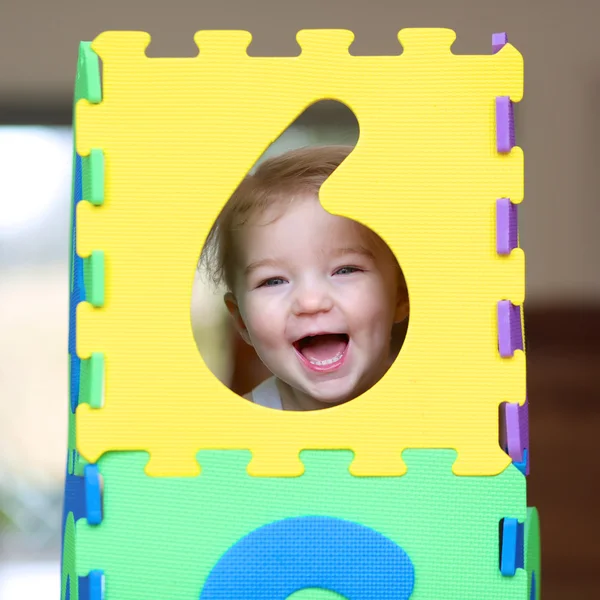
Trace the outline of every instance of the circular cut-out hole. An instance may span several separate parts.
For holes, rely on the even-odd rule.
[[[354,127],[338,126],[324,127],[322,122],[311,129],[311,118],[304,114],[267,150],[233,194],[215,222],[201,255],[192,311],[197,344],[208,367],[228,387],[251,402],[273,409],[296,411],[329,408],[350,401],[368,390],[383,377],[397,356],[403,342],[408,316],[408,293],[402,271],[392,251],[377,234],[356,221],[327,212],[319,201],[319,189],[352,153],[358,136],[358,123],[349,108],[338,103],[338,123],[350,123],[348,112],[354,120]],[[322,115],[313,105],[311,115]],[[330,103],[321,110],[333,111]]]

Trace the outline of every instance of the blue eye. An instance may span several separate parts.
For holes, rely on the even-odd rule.
[[[362,271],[359,268],[350,266],[344,266],[337,270],[334,274],[341,274],[339,275],[351,274],[355,272]]]
[[[272,287],[280,285],[286,282],[281,278],[271,278],[266,280],[259,285],[259,287]]]

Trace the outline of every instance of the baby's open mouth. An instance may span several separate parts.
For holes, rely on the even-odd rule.
[[[312,365],[320,367],[325,367],[335,364],[341,360],[349,343],[349,335],[342,333],[324,333],[315,335],[306,336],[297,340],[293,345],[300,354]]]

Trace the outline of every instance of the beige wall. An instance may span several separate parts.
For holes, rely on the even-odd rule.
[[[293,2],[282,0],[228,0],[195,2],[191,0],[109,0],[101,1],[39,0],[2,0],[0,15],[0,104],[19,102],[69,103],[79,40],[91,39],[105,29],[135,29],[149,31],[157,39],[149,55],[190,55],[196,52],[191,35],[198,29],[233,28],[250,30],[256,38],[250,52],[273,55],[297,52],[294,35],[299,28],[335,27],[352,29],[358,37],[353,50],[357,53],[381,54],[397,52],[396,31],[405,26],[442,26],[454,29],[458,35],[455,52],[488,53],[492,32],[508,31],[511,42],[524,54],[526,63],[526,99],[519,111],[519,142],[526,151],[526,204],[522,212],[522,243],[528,255],[528,292],[530,300],[545,301],[593,299],[600,302],[600,271],[595,264],[600,255],[600,241],[596,233],[600,225],[600,202],[597,197],[600,132],[600,46],[598,42],[599,0],[417,0],[306,0]]]

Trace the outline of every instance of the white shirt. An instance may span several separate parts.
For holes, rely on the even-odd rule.
[[[249,395],[249,399],[256,404],[269,408],[280,410],[283,410],[282,401],[276,385],[276,380],[274,376],[267,379],[253,389]]]

